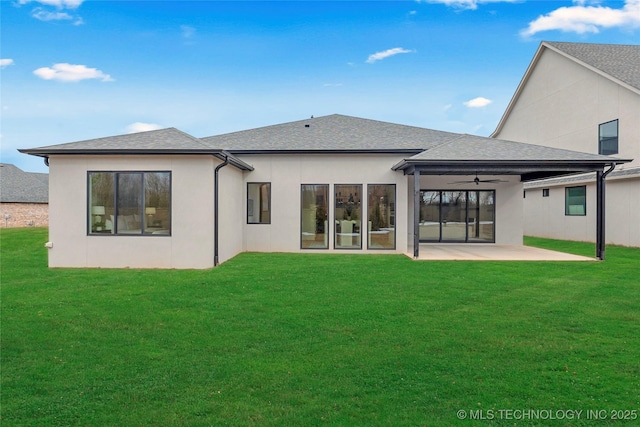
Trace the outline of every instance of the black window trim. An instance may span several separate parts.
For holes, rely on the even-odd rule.
[[[301,251],[314,250],[329,250],[331,247],[331,238],[332,234],[328,230],[332,230],[330,218],[334,215],[331,214],[331,204],[330,197],[332,188],[330,183],[301,183],[299,187],[299,193],[300,201],[298,206],[299,222],[299,233],[300,249]],[[302,190],[304,186],[323,186],[327,188],[326,209],[327,213],[327,230],[324,231],[327,233],[327,247],[309,247],[307,248],[303,247],[302,231],[303,227],[302,210],[303,194]]]
[[[168,170],[89,170],[87,173],[86,212],[86,235],[93,237],[153,237],[157,238],[164,237],[171,237],[173,229],[173,215],[172,196],[173,178],[172,171]],[[114,205],[114,219],[118,214],[118,207],[117,203],[118,197],[118,189],[116,176],[119,174],[138,174],[142,175],[142,208],[141,215],[145,215],[144,211],[145,201],[144,175],[148,173],[169,173],[169,206],[170,212],[169,229],[167,234],[145,234],[141,226],[141,234],[117,234],[117,220],[113,225],[115,229],[113,233],[99,233],[91,232],[91,202],[90,198],[91,190],[91,174],[97,174],[99,173],[113,174],[114,184],[113,207]]]
[[[603,155],[612,155],[619,154],[619,119],[615,119],[605,122],[598,124],[598,154]],[[606,125],[614,122],[616,123],[616,151],[611,153],[603,154],[602,140],[601,135],[601,130],[602,126]]]
[[[367,224],[366,228],[367,232],[366,238],[367,242],[367,250],[377,251],[392,250],[396,250],[397,244],[397,213],[395,211],[397,204],[396,197],[397,199],[397,187],[395,183],[390,184],[380,183],[367,183],[367,194],[366,201],[367,214],[366,218],[367,220]],[[394,224],[394,239],[392,248],[373,248],[369,246],[369,231],[368,227],[369,215],[369,204],[368,202],[369,186],[393,186],[394,200],[394,215],[396,216],[396,220]]]
[[[255,182],[247,182],[246,191],[246,199],[247,203],[246,212],[246,225],[271,225],[272,213],[272,207],[271,203],[272,199],[272,183],[265,181],[257,181]],[[249,198],[249,186],[252,184],[256,184],[261,185],[268,184],[269,186],[268,202],[269,210],[269,222],[249,222],[249,203],[248,205]]]
[[[482,191],[489,192],[493,192],[494,211],[493,220],[493,234],[491,240],[477,241],[470,241],[468,237],[468,229],[467,231],[465,240],[458,240],[442,241],[442,222],[440,219],[439,240],[433,240],[419,239],[420,243],[462,244],[479,244],[496,243],[497,228],[497,217],[496,213],[497,199],[497,191],[493,189],[421,189],[420,192],[440,192],[438,193],[446,192],[465,191],[467,194],[467,201],[469,192],[477,192]],[[442,218],[442,205],[440,202],[439,207],[439,218]],[[466,219],[468,222],[469,214],[468,207],[466,210]]]
[[[582,217],[587,216],[587,192],[586,185],[579,185],[577,186],[569,186],[565,187],[565,216],[575,216]],[[569,189],[573,189],[574,188],[583,188],[584,190],[584,213],[576,214],[569,213],[568,194]]]

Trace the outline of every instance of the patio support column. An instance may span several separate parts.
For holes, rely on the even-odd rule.
[[[413,227],[413,239],[414,259],[417,259],[419,256],[419,228],[420,206],[420,171],[416,168],[414,171],[414,204]]]

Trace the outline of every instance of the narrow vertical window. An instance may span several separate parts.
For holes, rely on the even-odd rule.
[[[115,198],[114,177],[114,173],[97,172],[89,173],[89,201],[88,224],[89,233],[94,233],[98,234],[107,233],[113,233],[114,229],[112,219],[115,214]]]
[[[335,227],[335,249],[362,249],[362,210],[361,212],[362,185],[334,185],[335,199],[335,209],[334,216],[336,224]]]
[[[395,185],[368,185],[367,189],[368,195],[368,249],[395,249],[395,234],[396,230],[395,223]]]
[[[271,183],[247,183],[247,224],[271,224]]]
[[[329,245],[328,240],[329,233],[328,212],[328,207],[329,185],[323,184],[303,184],[301,187],[301,249],[328,249]]]
[[[549,197],[549,190],[547,187],[546,189],[542,189],[542,196],[545,197]]]
[[[614,120],[599,125],[599,154],[606,155],[618,154],[618,120]]]

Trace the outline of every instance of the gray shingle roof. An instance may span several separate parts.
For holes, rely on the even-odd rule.
[[[0,166],[0,202],[7,203],[48,203],[48,174],[34,173],[25,172],[14,165],[1,163]]]
[[[456,161],[577,161],[605,161],[613,159],[607,156],[597,155],[537,145],[464,134],[455,139],[411,157],[412,160]]]
[[[233,153],[245,152],[286,151],[359,151],[417,152],[435,146],[458,136],[458,134],[341,115],[334,114],[325,116],[231,133],[202,138],[201,139],[212,146],[222,148]]]
[[[543,42],[547,45],[560,51],[621,81],[637,89],[640,89],[640,45],[624,45],[558,42]]]
[[[229,163],[241,169],[250,170],[253,168],[234,156],[218,148],[214,148],[197,138],[175,128],[167,128],[165,129],[113,136],[29,149],[19,149],[20,152],[44,157],[56,154],[117,154],[121,155],[130,154],[210,154],[222,159],[228,157]]]
[[[209,150],[212,148],[198,139],[175,128],[168,128],[158,130],[127,134],[93,139],[36,148],[22,151],[33,153],[37,152],[56,153],[88,151],[115,151],[119,152],[128,151],[160,151],[164,150],[177,151],[190,151]]]

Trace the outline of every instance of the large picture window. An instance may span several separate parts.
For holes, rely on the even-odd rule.
[[[89,195],[88,212],[88,234],[139,235],[171,235],[171,203],[170,199],[171,187],[171,172],[88,172]]]
[[[395,185],[392,184],[388,185],[367,185],[368,201],[368,249],[395,249]]]
[[[495,190],[435,191],[421,190],[419,226],[419,240],[427,242],[473,242],[486,243],[495,241]]]
[[[329,245],[328,240],[329,233],[328,214],[328,207],[329,185],[323,184],[303,184],[301,187],[301,248],[306,249],[328,249]]]
[[[565,188],[565,215],[572,216],[582,216],[586,215],[586,186],[578,186],[574,187],[569,187]]]
[[[271,224],[271,183],[247,183],[247,224]]]
[[[618,120],[614,120],[599,125],[599,154],[606,155],[618,154]]]
[[[361,201],[362,193],[362,185],[334,185],[335,199],[335,211],[334,215],[335,221],[335,249],[362,249],[362,205]]]

